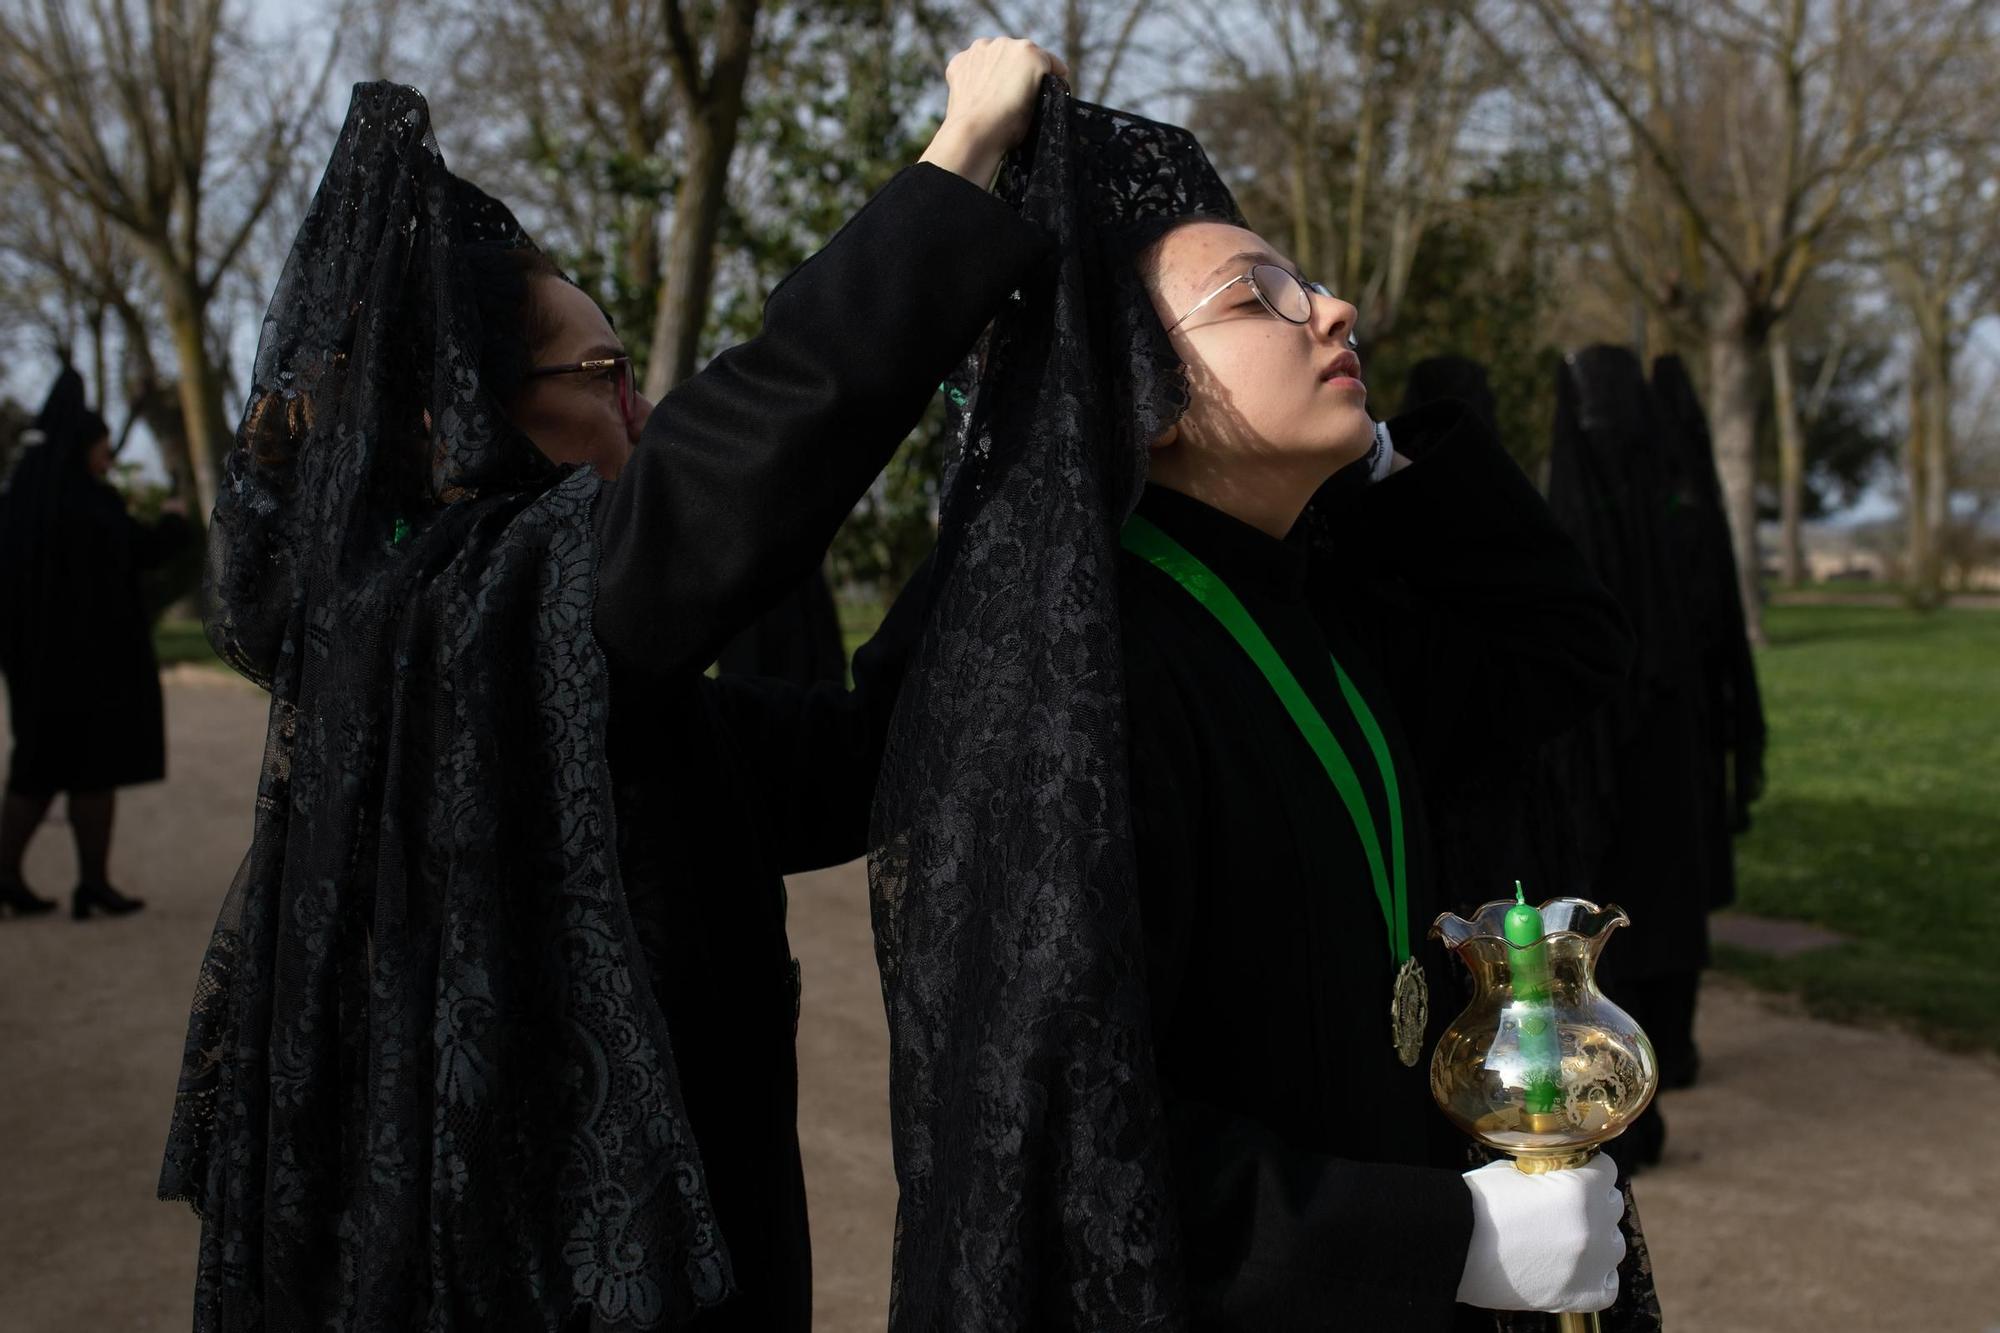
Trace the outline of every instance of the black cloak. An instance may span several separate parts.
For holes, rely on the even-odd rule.
[[[1410,412],[1441,399],[1451,399],[1470,409],[1475,419],[1489,431],[1496,430],[1496,403],[1485,366],[1476,360],[1456,355],[1445,355],[1423,359],[1409,370],[1399,414]]]
[[[1705,415],[1683,362],[1673,355],[1654,362],[1652,388],[1662,410],[1665,472],[1669,488],[1669,527],[1684,573],[1688,628],[1704,713],[1702,778],[1705,806],[1719,811],[1731,835],[1748,831],[1751,805],[1762,795],[1767,733],[1724,502]],[[1725,906],[1735,898],[1734,864],[1728,839],[1717,839],[1709,878],[1711,906]]]
[[[1566,798],[1556,745],[1547,743],[1508,754],[1494,754],[1484,763],[1432,775],[1432,829],[1439,883],[1457,911],[1464,913],[1496,897],[1510,895],[1513,880],[1521,880],[1535,899],[1584,894],[1586,868],[1580,848],[1587,839],[1577,803]],[[1485,366],[1461,356],[1438,356],[1418,362],[1409,373],[1401,406],[1404,415],[1446,399],[1463,405],[1490,433],[1496,427],[1495,402]]]
[[[821,682],[838,684],[846,680],[847,660],[838,609],[823,570],[816,569],[773,608],[728,643],[716,662],[720,672],[766,677],[802,684]]]
[[[665,1028],[621,887],[606,745],[606,666],[590,632],[598,551],[590,518],[599,478],[552,465],[508,424],[480,382],[477,302],[453,274],[458,246],[530,243],[506,208],[447,173],[414,90],[362,84],[273,296],[211,534],[208,633],[219,654],[273,696],[253,844],[223,906],[199,979],[160,1189],[202,1213],[195,1328],[317,1329],[334,1310],[352,1327],[633,1327],[679,1318],[724,1296],[731,1282]]]
[[[1011,290],[1032,278],[1043,238],[980,188],[927,163],[901,173],[767,299],[763,330],[661,400],[615,480],[553,465],[511,426],[482,379],[482,294],[467,246],[529,246],[508,211],[444,170],[417,93],[363,85],[273,299],[212,542],[210,638],[225,658],[274,696],[252,851],[223,907],[199,980],[161,1190],[203,1213],[196,1328],[807,1328],[811,1276],[795,1122],[797,975],[786,945],[781,874],[857,857],[902,653],[890,644],[857,653],[857,691],[702,676],[724,641],[816,566],[842,518]]]
[[[171,557],[187,540],[189,524],[172,514],[152,526],[131,518],[118,491],[90,473],[88,448],[107,433],[104,420],[85,406],[82,378],[65,366],[34,425],[40,441],[25,446],[0,493],[0,670],[7,678],[14,749],[8,779],[10,789],[41,798],[59,791],[95,791],[160,780],[166,773],[160,682],[139,575]]]
[[[1616,902],[1630,913],[1635,925],[1606,956],[1608,966],[1627,978],[1682,972],[1706,965],[1709,892],[1705,879],[1719,822],[1704,818],[1697,775],[1703,706],[1695,675],[1686,598],[1687,575],[1670,532],[1662,416],[1636,357],[1624,348],[1598,345],[1569,356],[1560,370],[1548,493],[1550,508],[1623,609],[1633,630],[1637,655],[1631,679],[1576,737],[1563,762],[1566,793],[1579,807],[1586,897]]]

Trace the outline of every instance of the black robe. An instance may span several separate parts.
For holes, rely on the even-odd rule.
[[[1540,744],[1470,757],[1447,772],[1430,774],[1429,793],[1436,813],[1431,823],[1434,868],[1443,886],[1442,899],[1446,907],[1465,915],[1494,898],[1510,896],[1513,880],[1520,879],[1534,900],[1567,895],[1586,896],[1590,890],[1584,849],[1594,841],[1583,832],[1578,802],[1569,797],[1557,745]],[[1484,365],[1464,357],[1442,356],[1421,360],[1409,373],[1400,410],[1406,414],[1444,399],[1458,402],[1489,430],[1496,430],[1495,401]]]
[[[795,1034],[800,980],[786,940],[783,876],[861,856],[881,746],[908,649],[923,624],[923,593],[906,594],[854,663],[856,689],[702,674],[722,643],[817,567],[837,526],[919,416],[928,398],[1010,293],[1028,278],[1046,246],[1039,232],[981,189],[923,164],[902,173],[771,296],[760,336],[725,353],[660,403],[627,467],[597,502],[602,559],[594,629],[612,664],[611,764],[618,795],[621,870],[673,1040],[682,1089],[736,1283],[736,1295],[695,1322],[698,1329],[803,1330],[810,1326],[810,1254],[796,1124]]]
[[[1343,1327],[1450,1328],[1472,1222],[1464,1137],[1446,1123],[1428,1093],[1427,1058],[1405,1069],[1391,1050],[1389,1006],[1394,969],[1361,844],[1330,781],[1261,673],[1214,617],[1168,576],[1128,553],[1121,575],[1135,830],[1155,1047],[1174,1132],[1174,1173],[1199,1326],[1264,1330]],[[1327,662],[1330,650],[1352,677],[1386,734],[1402,791],[1409,862],[1409,935],[1431,981],[1432,1041],[1461,1005],[1458,968],[1425,933],[1450,894],[1432,878],[1423,795],[1436,776],[1563,728],[1607,694],[1623,673],[1630,646],[1617,610],[1497,442],[1457,405],[1441,405],[1392,422],[1393,440],[1415,465],[1367,489],[1329,489],[1316,504],[1316,545],[1302,526],[1282,542],[1184,496],[1150,486],[1138,510],[1210,566],[1256,618],[1356,764],[1380,829],[1388,829],[1383,787]]]
[[[848,664],[837,606],[823,571],[816,569],[773,608],[727,643],[717,661],[718,670],[726,674],[762,676],[804,684],[819,682],[841,683],[846,680]]]
[[[58,419],[54,393],[41,421],[47,438],[24,451],[0,499],[0,668],[7,680],[13,750],[7,778],[9,789],[41,799],[60,791],[97,791],[160,780],[166,775],[161,685],[139,576],[169,560],[190,539],[190,524],[175,515],[149,525],[131,517],[119,492],[88,472],[84,455],[103,423],[91,413],[89,430]],[[70,391],[81,410],[81,380]]]
[[[1718,847],[1727,856],[1727,833],[1720,808],[1710,808],[1704,776],[1704,692],[1687,610],[1690,577],[1671,532],[1662,414],[1635,357],[1625,348],[1599,345],[1572,354],[1559,372],[1548,494],[1551,512],[1614,597],[1634,629],[1636,655],[1632,677],[1579,735],[1563,760],[1569,795],[1581,804],[1588,845],[1584,874],[1596,901],[1615,901],[1629,912],[1634,925],[1605,956],[1600,975],[1611,995],[1652,1031],[1662,1021],[1638,1000],[1637,984],[1672,977],[1692,1004],[1693,977],[1709,960],[1707,916],[1711,904],[1708,874]],[[1669,1038],[1664,1028],[1654,1032],[1656,1050]],[[1692,1008],[1676,1021],[1684,1028]]]

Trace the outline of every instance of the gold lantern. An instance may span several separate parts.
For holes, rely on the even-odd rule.
[[[1468,919],[1447,912],[1436,919],[1430,931],[1464,961],[1472,976],[1475,994],[1442,1036],[1432,1056],[1432,1095],[1448,1118],[1478,1141],[1510,1157],[1521,1171],[1536,1172],[1581,1166],[1643,1112],[1657,1089],[1658,1073],[1652,1045],[1635,1020],[1603,996],[1595,981],[1596,962],[1612,930],[1630,923],[1622,909],[1564,896],[1531,908],[1518,897],[1485,903]],[[1562,1333],[1595,1333],[1597,1315],[1558,1315]]]

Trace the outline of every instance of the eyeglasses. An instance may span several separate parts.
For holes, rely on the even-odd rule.
[[[584,360],[572,363],[535,367],[529,371],[529,379],[568,374],[614,372],[620,409],[628,430],[633,425],[637,410],[637,394],[632,371],[632,360],[629,355]]]
[[[1244,273],[1215,289],[1168,327],[1169,333],[1238,283],[1246,284],[1266,311],[1278,318],[1294,325],[1307,325],[1312,318],[1312,295],[1332,297],[1333,293],[1321,283],[1307,281],[1283,267],[1273,264],[1254,264]],[[1346,342],[1350,348],[1357,346],[1351,330]]]

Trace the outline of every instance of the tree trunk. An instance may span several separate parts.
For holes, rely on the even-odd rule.
[[[1939,350],[1936,369],[1932,381],[1931,446],[1927,460],[1931,470],[1930,498],[1933,530],[1939,535],[1941,550],[1948,536],[1952,522],[1951,504],[1956,443],[1952,413],[1955,379],[1955,351],[1947,344]]]
[[[650,375],[651,344],[639,345],[639,334],[652,334],[656,327],[662,280],[659,237],[661,209],[650,201],[633,204],[629,215],[630,227],[621,256],[620,297],[627,308],[621,312],[621,319],[632,319],[632,344],[638,373]]]
[[[1313,131],[1309,124],[1296,129],[1291,144],[1291,169],[1289,175],[1289,191],[1292,228],[1292,258],[1308,275],[1316,269],[1312,243],[1310,168],[1310,137]]]
[[[1780,552],[1780,576],[1783,587],[1798,589],[1804,581],[1805,569],[1801,530],[1803,493],[1804,441],[1796,400],[1788,336],[1782,322],[1771,332],[1769,347],[1779,452],[1781,535]]]
[[[1907,585],[1907,596],[1912,605],[1923,609],[1936,604],[1927,598],[1926,589],[1934,586],[1937,535],[1932,528],[1929,495],[1931,469],[1927,458],[1931,441],[1929,417],[1931,396],[1926,385],[1928,370],[1921,353],[1910,383],[1910,417],[1904,455],[1907,537],[1904,575]]]
[[[689,102],[686,174],[677,195],[645,385],[647,395],[657,400],[673,386],[692,375],[711,296],[717,235],[743,104],[744,85],[752,53],[757,0],[733,0],[722,7],[717,19],[715,54],[706,90],[684,89]]]
[[[102,302],[92,304],[89,317],[93,361],[94,389],[100,415],[107,415],[112,411],[113,393],[109,375],[106,342],[106,313]]]
[[[1945,601],[1944,565],[1951,520],[1950,507],[1953,442],[1951,414],[1953,370],[1952,348],[1941,344],[1921,353],[1929,363],[1921,382],[1925,396],[1923,415],[1925,440],[1920,462],[1925,473],[1922,500],[1925,526],[1929,533],[1928,561],[1914,585],[1918,605],[1935,608]]]
[[[1350,301],[1361,300],[1366,213],[1374,168],[1377,100],[1373,89],[1364,84],[1361,107],[1355,129],[1354,160],[1350,184],[1344,253],[1340,270],[1341,296]],[[1382,5],[1370,5],[1364,19],[1359,45],[1368,83],[1372,83],[1378,59]]]
[[[1720,320],[1708,339],[1712,434],[1737,565],[1747,633],[1753,645],[1763,646],[1760,562],[1756,532],[1755,475],[1755,440],[1759,401],[1760,363],[1765,355],[1765,340],[1741,314]]]
[[[1080,97],[1084,94],[1083,74],[1086,67],[1086,21],[1083,6],[1079,0],[1065,0],[1061,50],[1064,62],[1070,68],[1070,85]]]
[[[161,264],[161,288],[164,310],[178,361],[177,387],[182,410],[189,467],[196,490],[197,511],[189,516],[204,526],[216,502],[221,466],[231,442],[231,433],[221,402],[218,377],[205,333],[205,303],[189,275]]]

